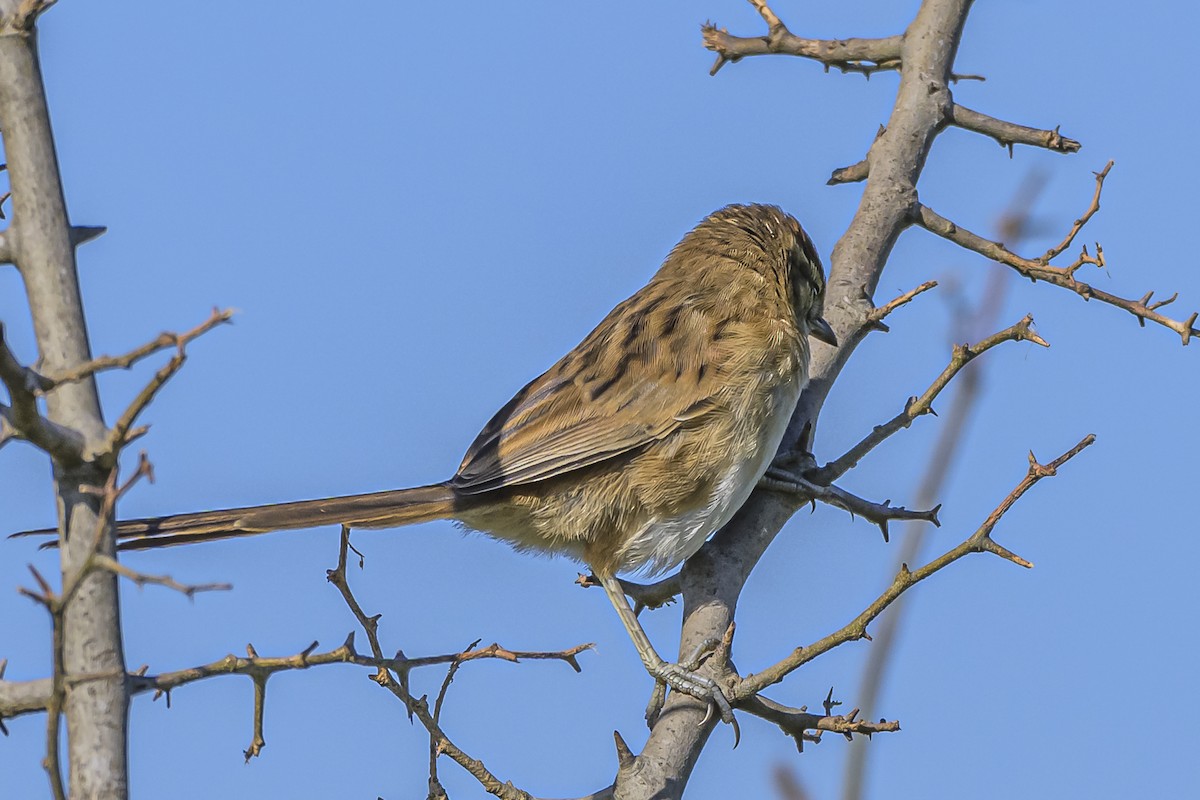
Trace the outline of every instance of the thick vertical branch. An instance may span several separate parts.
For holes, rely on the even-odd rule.
[[[3,0],[0,4],[0,118],[12,190],[13,218],[4,238],[25,283],[43,369],[54,375],[91,359],[75,266],[74,251],[38,60],[34,22],[47,3],[34,0]],[[71,686],[64,701],[68,735],[69,794],[73,798],[122,798],[127,796],[126,738],[128,698],[120,632],[116,576],[108,570],[95,570],[83,580],[63,616],[63,667],[67,675],[88,673],[102,677]],[[114,459],[90,457],[106,434],[93,377],[56,387],[46,398],[48,419],[77,432],[89,443],[81,460],[53,462],[59,510],[64,584],[89,556],[98,526],[108,527],[101,517],[102,497],[91,489],[104,486]],[[112,538],[105,528],[98,552],[112,556]]]
[[[916,183],[935,137],[947,120],[952,101],[948,87],[955,56],[971,0],[925,0],[905,35],[901,56],[902,76],[895,105],[885,133],[874,142],[868,156],[869,177],[853,222],[833,251],[825,314],[842,343],[838,348],[814,346],[810,385],[800,400],[785,447],[794,447],[806,425],[814,422],[832,383],[868,328],[863,323],[872,306],[870,300],[894,243],[908,224],[916,197]],[[720,639],[734,617],[738,597],[751,570],[795,508],[787,497],[760,491],[753,494],[728,526],[684,566],[684,617],[680,652],[690,652],[706,639]],[[617,798],[679,797],[714,723],[702,724],[706,709],[690,698],[673,695],[634,767],[617,783]]]

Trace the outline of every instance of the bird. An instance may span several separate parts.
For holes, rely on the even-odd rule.
[[[586,564],[606,591],[649,673],[659,682],[713,704],[727,722],[733,720],[728,701],[713,680],[658,656],[617,580],[618,573],[660,574],[683,562],[731,518],[768,471],[809,375],[810,337],[835,347],[838,339],[823,315],[826,275],[810,237],[795,218],[772,204],[733,204],[709,214],[679,241],[646,286],[615,307],[574,349],[523,388],[483,426],[452,478],[425,486],[347,496],[118,521],[114,530],[122,550],[153,548],[332,524],[378,530],[447,518],[525,550],[564,554]]]

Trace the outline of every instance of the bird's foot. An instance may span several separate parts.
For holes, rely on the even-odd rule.
[[[740,737],[740,731],[730,703],[723,690],[715,680],[696,671],[702,662],[720,646],[720,641],[707,640],[698,646],[691,657],[679,663],[661,662],[654,666],[648,666],[648,670],[657,682],[646,710],[646,721],[651,728],[660,716],[665,699],[667,687],[707,702],[709,707],[701,725],[706,724],[715,707],[722,721],[733,726],[735,734],[735,746]]]

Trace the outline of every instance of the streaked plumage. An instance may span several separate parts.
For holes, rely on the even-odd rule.
[[[362,528],[383,528],[450,517],[525,549],[566,553],[609,575],[622,570],[663,571],[687,558],[738,509],[763,474],[777,448],[807,375],[809,333],[825,338],[833,336],[821,317],[824,277],[817,252],[797,221],[773,205],[732,205],[713,213],[682,239],[647,285],[615,308],[577,347],[523,389],[486,424],[450,481],[423,487],[354,496],[119,522],[123,548],[133,549],[336,523]]]

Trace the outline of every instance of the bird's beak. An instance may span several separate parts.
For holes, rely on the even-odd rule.
[[[837,338],[832,328],[824,318],[820,317],[810,320],[810,326],[809,335],[816,339],[829,345],[836,347],[838,344]]]

